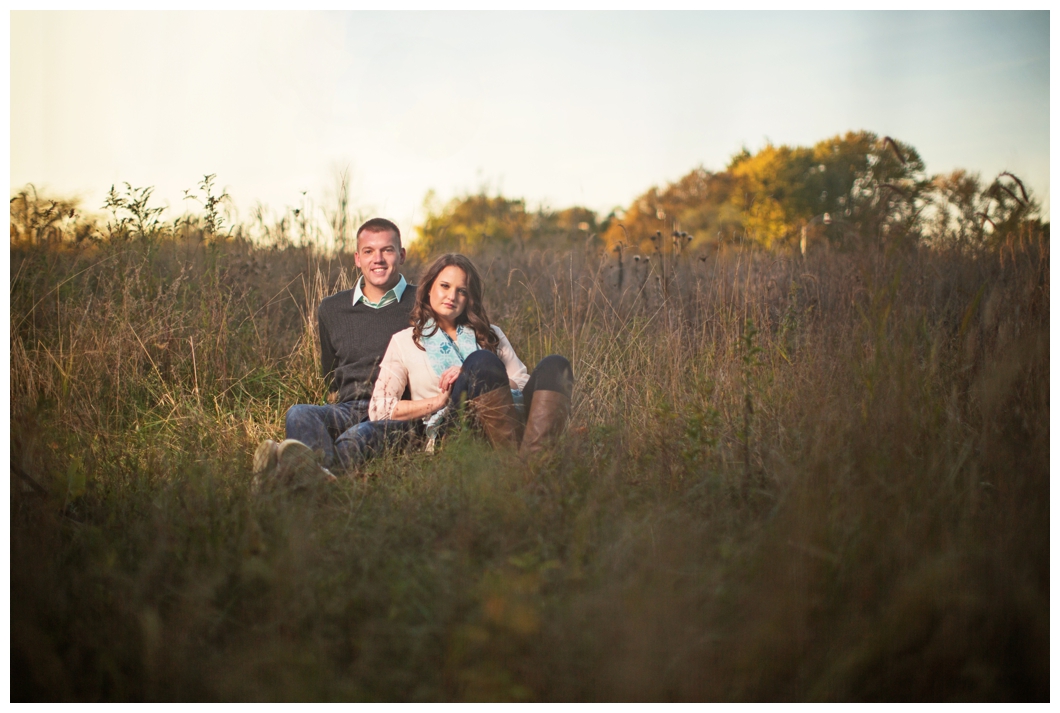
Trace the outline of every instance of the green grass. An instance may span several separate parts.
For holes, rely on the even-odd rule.
[[[667,284],[627,258],[624,294],[616,291],[613,263],[593,254],[519,250],[479,256],[491,313],[529,366],[550,352],[570,356],[577,379],[571,427],[549,460],[531,467],[460,432],[436,454],[393,453],[314,493],[252,492],[249,456],[262,438],[281,438],[285,408],[296,402],[322,402],[313,316],[319,298],[350,283],[351,260],[292,246],[256,246],[239,239],[203,241],[184,235],[67,246],[12,246],[11,329],[12,462],[47,491],[42,495],[11,477],[11,672],[13,700],[1043,700],[1049,692],[1048,237],[1026,238],[990,255],[932,251],[822,253],[803,259],[743,249],[669,263]]]

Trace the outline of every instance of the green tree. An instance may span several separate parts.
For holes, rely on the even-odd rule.
[[[814,148],[814,159],[817,164],[819,182],[807,182],[811,192],[821,187],[820,212],[828,212],[835,226],[832,237],[839,242],[859,244],[900,240],[917,233],[920,226],[921,213],[928,201],[927,193],[931,184],[924,172],[924,163],[914,147],[886,136],[881,138],[870,132],[861,131],[819,142]]]
[[[499,196],[491,197],[483,193],[453,199],[443,207],[438,207],[432,190],[426,197],[424,204],[428,214],[422,225],[417,227],[418,236],[409,249],[424,261],[434,255],[445,252],[475,253],[487,246],[503,246],[518,242],[529,232],[531,217],[527,214],[524,201],[520,199],[513,200]]]
[[[502,196],[490,196],[484,193],[455,198],[444,206],[438,206],[432,191],[425,199],[427,216],[422,225],[417,227],[417,238],[408,249],[423,261],[442,252],[456,252],[475,254],[492,249],[533,248],[543,249],[554,248],[562,249],[583,243],[597,231],[597,218],[594,212],[586,208],[577,206],[558,211],[542,208],[534,212],[528,212],[523,199],[509,199]]]

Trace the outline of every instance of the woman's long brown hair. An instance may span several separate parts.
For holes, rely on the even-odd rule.
[[[465,255],[449,253],[439,257],[428,267],[420,278],[414,305],[411,311],[410,320],[413,330],[413,340],[417,347],[424,351],[421,341],[426,323],[430,320],[434,321],[434,329],[426,336],[433,336],[438,330],[436,315],[430,304],[430,293],[434,283],[441,271],[448,266],[456,266],[465,272],[467,280],[468,297],[464,312],[454,320],[457,325],[468,324],[473,330],[478,344],[483,348],[495,353],[500,340],[492,329],[482,301],[482,284],[479,274],[471,261]]]

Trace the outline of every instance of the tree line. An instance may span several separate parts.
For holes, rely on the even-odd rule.
[[[1037,202],[1020,179],[1007,171],[988,181],[965,170],[929,176],[919,152],[906,142],[862,130],[831,137],[808,147],[769,144],[754,154],[745,148],[734,155],[721,172],[699,167],[664,187],[652,187],[625,208],[617,208],[602,218],[584,207],[529,210],[525,201],[481,192],[438,205],[428,197],[428,214],[418,230],[417,251],[426,255],[449,250],[472,252],[488,247],[570,248],[583,243],[589,247],[669,252],[701,251],[733,244],[749,244],[769,250],[807,249],[816,242],[836,248],[914,244],[987,250],[1023,227],[1043,227]]]
[[[431,191],[425,201],[426,215],[409,250],[423,258],[445,251],[479,253],[486,250],[583,248],[603,252],[699,254],[733,245],[751,246],[771,251],[816,249],[813,245],[839,249],[917,245],[987,251],[1031,230],[1048,230],[1035,197],[1018,177],[1006,171],[989,180],[964,170],[930,176],[918,151],[907,142],[861,130],[824,139],[811,147],[767,145],[755,153],[742,148],[720,172],[698,167],[663,188],[653,186],[625,208],[615,208],[603,217],[585,207],[531,209],[523,199],[492,195],[485,189],[440,203]],[[332,244],[339,252],[349,248],[353,226],[368,215],[350,216],[347,176],[342,174],[338,207],[321,213],[304,201],[270,224],[259,204],[251,224],[225,224],[228,193],[217,191],[212,173],[186,194],[205,209],[203,215],[184,215],[168,223],[161,218],[164,209],[150,205],[152,188],[112,187],[102,208],[109,213],[105,227],[79,209],[75,201],[41,197],[31,184],[11,198],[11,243],[49,244],[196,235],[206,239],[256,239],[267,244]]]

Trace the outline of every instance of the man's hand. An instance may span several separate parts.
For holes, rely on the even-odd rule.
[[[440,378],[439,387],[443,392],[448,392],[461,373],[461,366],[452,366],[444,371]]]
[[[338,396],[337,391],[328,391],[326,398],[326,402],[329,404],[333,404],[337,402]]]

